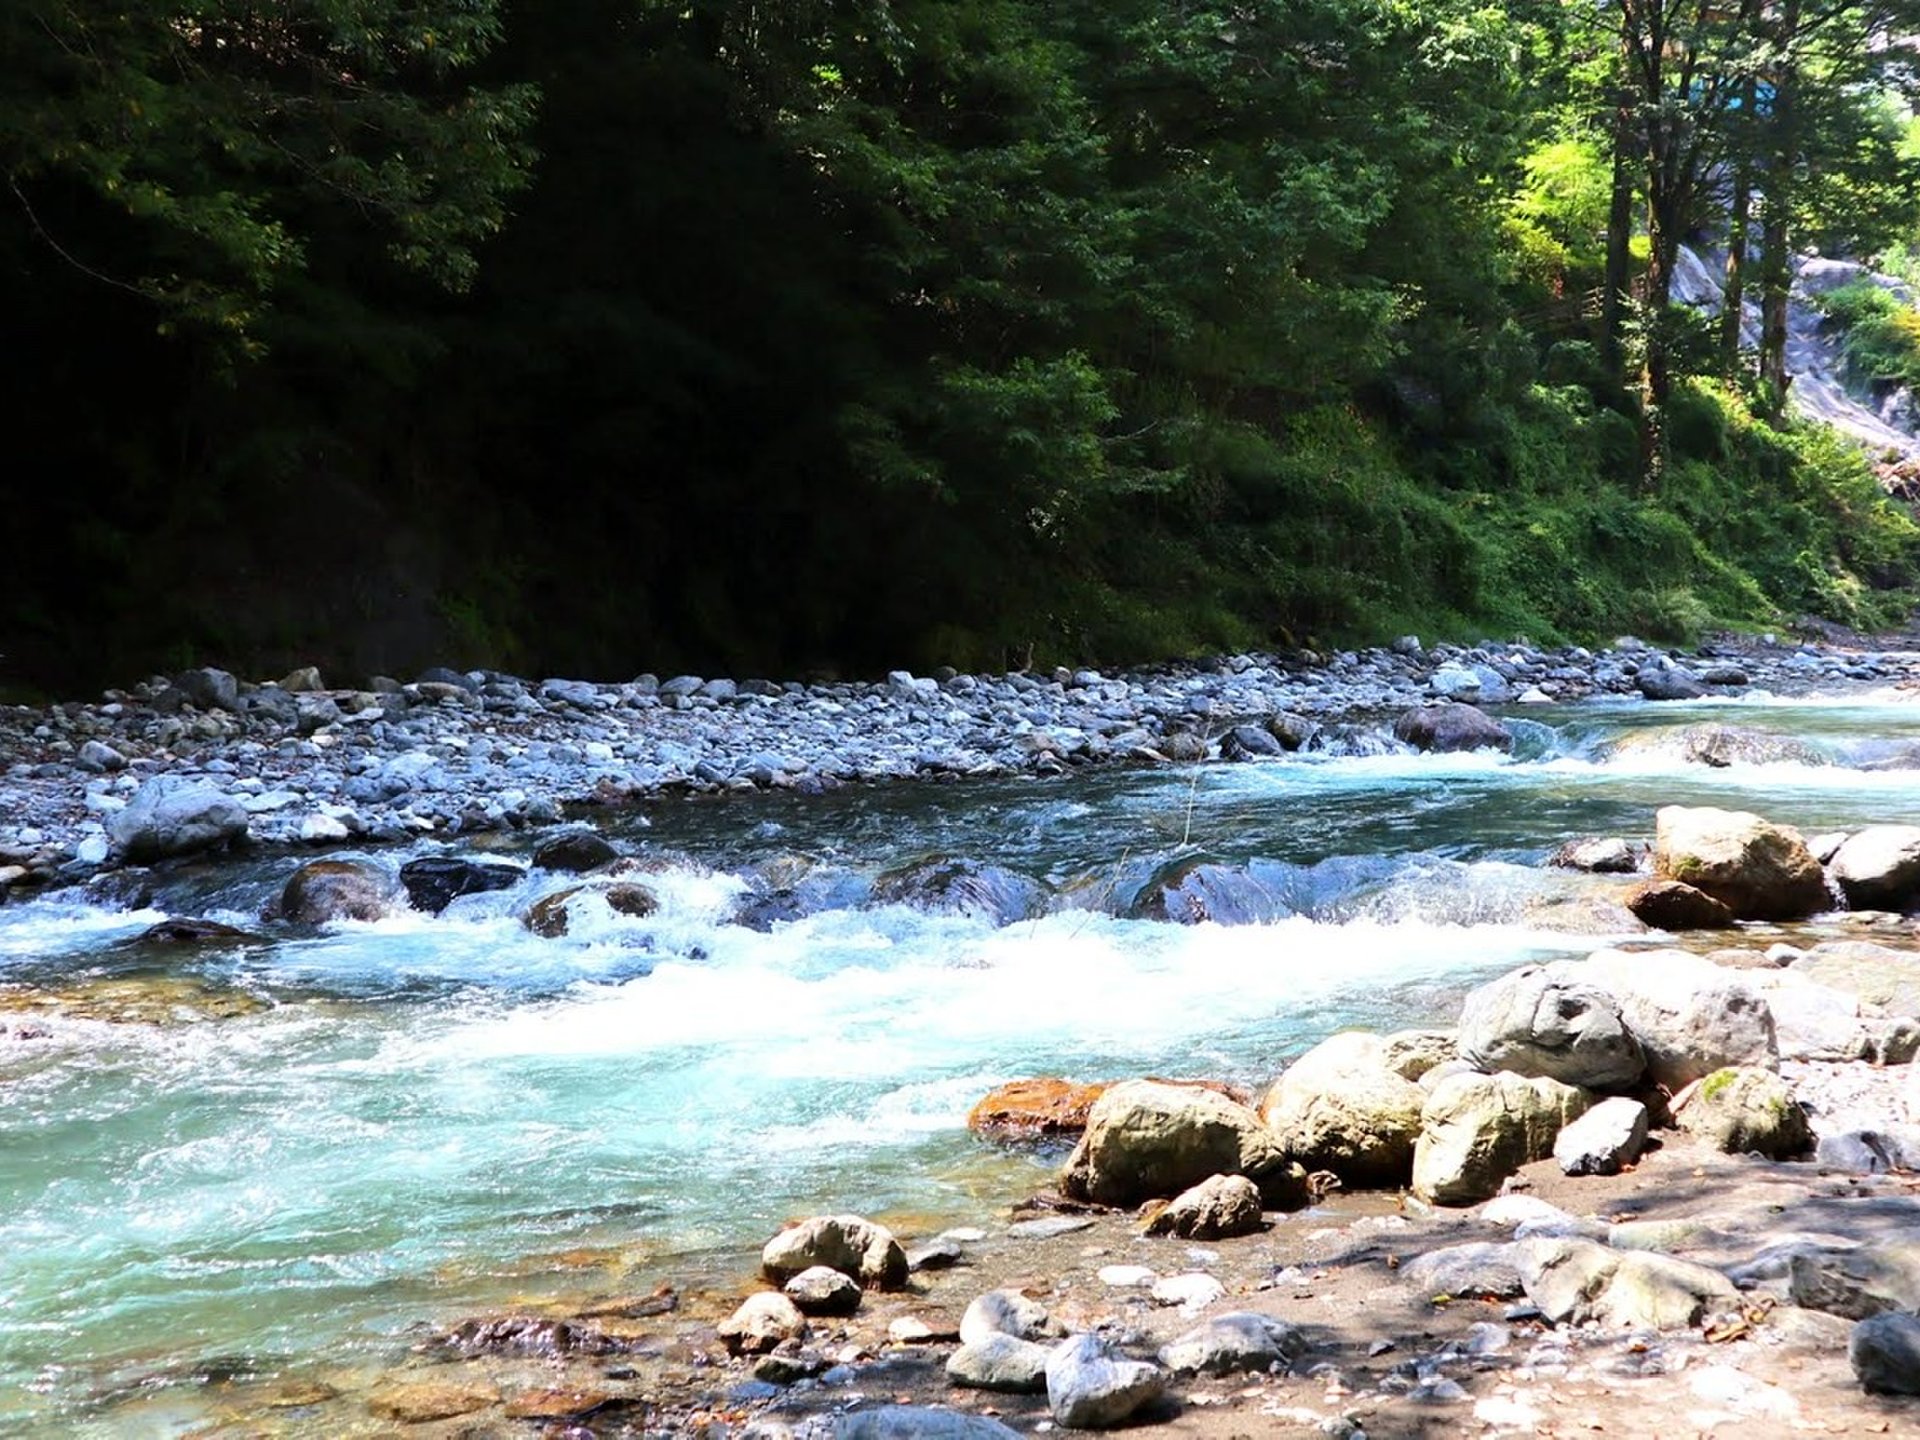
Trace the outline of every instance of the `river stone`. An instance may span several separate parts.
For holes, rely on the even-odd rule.
[[[1264,1200],[1284,1208],[1298,1208],[1307,1202],[1305,1172],[1289,1160],[1277,1139],[1252,1110],[1211,1091],[1131,1080],[1111,1087],[1092,1107],[1087,1130],[1063,1170],[1060,1187],[1067,1196],[1106,1205],[1129,1206],[1147,1199],[1174,1196],[1214,1174],[1244,1174],[1260,1186]]]
[[[1690,1091],[1675,1099],[1676,1118],[1682,1128],[1729,1154],[1759,1153],[1770,1158],[1783,1159],[1806,1153],[1813,1141],[1807,1118],[1785,1081],[1773,1071],[1747,1067],[1727,1067],[1705,1077]]]
[[[1920,1169],[1920,1129],[1904,1126],[1890,1126],[1883,1129],[1859,1129],[1819,1137],[1813,1158],[1820,1167],[1856,1174],[1882,1174]]]
[[[1855,832],[1842,843],[1832,857],[1830,871],[1852,909],[1910,910],[1920,899],[1920,825],[1877,825]]]
[[[1216,1175],[1182,1193],[1151,1218],[1144,1231],[1148,1236],[1170,1236],[1199,1242],[1257,1234],[1263,1227],[1259,1188],[1250,1180],[1240,1175]]]
[[[392,913],[400,893],[395,877],[382,866],[360,860],[319,860],[301,865],[284,886],[275,911],[280,918],[303,924],[324,924],[345,921],[376,921]]]
[[[1390,1067],[1388,1048],[1379,1036],[1359,1031],[1336,1034],[1307,1051],[1279,1077],[1262,1101],[1258,1114],[1289,1154],[1309,1170],[1331,1170],[1349,1185],[1364,1186],[1404,1184],[1411,1171],[1413,1150],[1426,1097],[1419,1086]]]
[[[230,672],[210,667],[185,670],[173,677],[172,684],[185,700],[202,710],[221,710],[235,713],[240,707],[240,681]]]
[[[1566,1175],[1613,1175],[1638,1158],[1648,1138],[1649,1117],[1646,1105],[1628,1097],[1613,1097],[1603,1101],[1564,1128],[1554,1142],[1553,1157]]]
[[[1381,1062],[1389,1070],[1407,1080],[1417,1082],[1437,1066],[1458,1058],[1458,1030],[1410,1029],[1391,1033],[1382,1038]]]
[[[1620,1252],[1580,1237],[1539,1237],[1518,1242],[1520,1272],[1527,1297],[1552,1324],[1597,1322],[1629,1329],[1677,1329],[1695,1326],[1710,1310],[1735,1303],[1739,1294],[1727,1277],[1705,1267],[1650,1252]]]
[[[766,1354],[784,1341],[803,1337],[807,1327],[804,1315],[791,1299],[777,1292],[765,1291],[750,1295],[730,1317],[720,1323],[716,1331],[731,1355]]]
[[[1676,880],[1651,879],[1634,884],[1625,892],[1623,903],[1634,916],[1650,926],[1669,931],[1730,928],[1735,922],[1733,914],[1723,903],[1702,891]]]
[[[1511,1298],[1523,1292],[1516,1242],[1469,1242],[1428,1251],[1403,1264],[1398,1272],[1402,1281],[1424,1296]]]
[[[834,1440],[1021,1440],[1020,1434],[991,1417],[966,1414],[940,1409],[896,1405],[869,1409],[859,1409],[835,1418],[831,1434]]]
[[[909,1271],[904,1250],[888,1229],[862,1217],[850,1215],[812,1217],[780,1232],[766,1243],[762,1253],[762,1272],[778,1285],[815,1266],[826,1266],[858,1280],[864,1287],[894,1289],[904,1285]]]
[[[619,851],[601,835],[591,830],[573,830],[554,837],[541,844],[533,853],[532,864],[538,868],[559,873],[585,873],[609,864],[619,857]]]
[[[1119,1426],[1162,1396],[1165,1384],[1164,1372],[1153,1364],[1121,1358],[1096,1336],[1083,1334],[1064,1341],[1050,1353],[1045,1372],[1050,1411],[1056,1423],[1074,1428],[1101,1429]]]
[[[1726,904],[1738,919],[1780,920],[1806,917],[1830,906],[1824,873],[1795,829],[1770,823],[1753,814],[1707,807],[1666,806],[1657,811],[1654,868],[1657,875],[1694,886]]]
[[[1740,972],[1731,971],[1687,952],[1675,950],[1636,952],[1610,950],[1597,952],[1573,968],[1613,995],[1626,1026],[1640,1043],[1651,1079],[1676,1091],[1695,1079],[1729,1065],[1778,1066],[1778,1043],[1771,1009]]]
[[[1055,1077],[1040,1077],[1013,1081],[995,1088],[970,1110],[967,1123],[970,1130],[998,1136],[1026,1139],[1084,1132],[1092,1106],[1108,1087],[1104,1084],[1079,1084]]]
[[[1920,1395],[1920,1319],[1911,1314],[1887,1312],[1864,1319],[1856,1325],[1848,1345],[1849,1359],[1856,1377],[1864,1389],[1871,1393],[1902,1395]]]
[[[1804,766],[1825,766],[1831,763],[1829,757],[1804,742],[1743,727],[1707,723],[1686,727],[1676,736],[1684,760],[1714,768],[1725,768],[1735,764],[1766,764],[1787,763]]]
[[[981,917],[1003,925],[1034,918],[1047,910],[1051,892],[1045,883],[1007,867],[962,857],[932,857],[889,871],[875,880],[871,894],[875,904],[900,904],[935,913],[955,913]]]
[[[1221,1375],[1265,1372],[1277,1365],[1283,1366],[1303,1356],[1310,1347],[1300,1327],[1272,1317],[1242,1311],[1215,1316],[1172,1340],[1158,1352],[1160,1362],[1175,1373]]]
[[[406,862],[400,869],[399,878],[412,908],[428,914],[439,914],[460,896],[512,888],[524,877],[524,872],[515,865],[449,856],[428,856]]]
[[[1448,1076],[1428,1095],[1414,1157],[1412,1184],[1418,1196],[1438,1204],[1467,1206],[1496,1194],[1504,1180],[1523,1165],[1550,1155],[1559,1129],[1586,1110],[1593,1099],[1587,1091],[1544,1076],[1529,1078],[1505,1072],[1495,1075],[1467,1073]]]
[[[424,1424],[474,1413],[499,1401],[501,1393],[491,1385],[478,1382],[423,1382],[384,1383],[367,1396],[367,1407],[376,1418],[407,1425]]]
[[[861,1286],[850,1276],[828,1266],[816,1265],[802,1271],[784,1284],[783,1292],[803,1314],[810,1316],[842,1316],[854,1314],[859,1308],[863,1293]]]
[[[1641,666],[1635,677],[1636,686],[1645,698],[1652,701],[1675,701],[1699,699],[1707,693],[1706,688],[1692,672],[1661,656]]]
[[[159,775],[146,780],[122,809],[106,817],[106,834],[126,862],[139,863],[205,850],[246,838],[249,815],[238,801],[202,781],[175,775]]]
[[[1129,917],[1187,925],[1201,924],[1244,925],[1268,922],[1293,913],[1275,888],[1245,867],[1188,857],[1172,861],[1158,868],[1139,888],[1126,912]]]
[[[976,1341],[963,1344],[948,1360],[945,1369],[950,1380],[957,1386],[1007,1393],[1038,1394],[1046,1391],[1046,1369],[1050,1353],[1047,1347],[1003,1333],[988,1333]]]
[[[1548,865],[1592,873],[1632,873],[1638,868],[1639,856],[1635,848],[1620,837],[1604,837],[1571,841],[1560,846],[1548,859]]]
[[[1792,973],[1857,996],[1860,1001],[1895,1016],[1920,1017],[1920,955],[1864,941],[1823,942],[1791,964]]]
[[[1599,1090],[1627,1088],[1637,1082],[1646,1068],[1640,1045],[1627,1028],[1613,996],[1585,979],[1581,966],[1565,963],[1527,967],[1479,986],[1468,994],[1461,1013],[1458,1045],[1461,1056],[1483,1070],[1552,1078],[1568,1085]]]
[[[964,1313],[959,1328],[959,1335],[963,1344],[978,1344],[993,1335],[1002,1335],[1025,1341],[1035,1341],[1061,1334],[1044,1305],[1016,1289],[1004,1288],[982,1293],[971,1302]]]
[[[1395,738],[1418,750],[1437,753],[1465,751],[1486,748],[1510,751],[1513,741],[1512,733],[1506,726],[1473,705],[1450,702],[1407,710],[1394,721],[1393,730]]]
[[[1887,1311],[1920,1312],[1920,1240],[1883,1242],[1850,1249],[1811,1250],[1795,1253],[1788,1260],[1788,1284],[1791,1301],[1800,1306],[1857,1320]]]

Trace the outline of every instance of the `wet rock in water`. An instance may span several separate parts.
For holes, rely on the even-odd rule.
[[[1647,1067],[1640,1043],[1629,1030],[1613,995],[1586,979],[1583,966],[1564,962],[1541,966],[1529,966],[1479,986],[1468,994],[1461,1013],[1458,1046],[1461,1057],[1487,1073],[1507,1071],[1519,1076],[1542,1076],[1591,1090],[1625,1089],[1638,1081]]]
[[[500,1392],[489,1384],[473,1382],[423,1382],[391,1382],[376,1388],[367,1398],[368,1409],[377,1418],[408,1425],[423,1424],[467,1415],[492,1406],[500,1400]]]
[[[945,1369],[950,1381],[958,1386],[1007,1393],[1038,1394],[1046,1391],[1046,1370],[1050,1348],[1003,1333],[990,1333],[963,1345],[948,1359]]]
[[[1891,1312],[1864,1319],[1855,1327],[1848,1346],[1849,1360],[1857,1380],[1870,1393],[1898,1395],[1920,1395],[1920,1319],[1910,1314]]]
[[[1683,759],[1713,768],[1726,768],[1735,764],[1790,764],[1815,767],[1831,764],[1829,758],[1813,747],[1793,739],[1744,728],[1717,724],[1688,726],[1677,737]]]
[[[749,1296],[733,1314],[719,1324],[717,1333],[731,1355],[766,1354],[784,1341],[801,1338],[807,1331],[806,1319],[797,1306],[783,1294],[767,1291]]]
[[[1386,1040],[1364,1032],[1346,1032],[1319,1043],[1287,1068],[1264,1097],[1258,1113],[1288,1154],[1309,1170],[1329,1170],[1355,1186],[1401,1184],[1409,1177],[1426,1093],[1393,1066]],[[1402,1063],[1424,1074],[1432,1057],[1403,1046]]]
[[[1094,1335],[1082,1335],[1062,1342],[1051,1354],[1045,1370],[1050,1413],[1058,1424],[1076,1428],[1101,1429],[1118,1426],[1161,1398],[1165,1387],[1165,1373],[1152,1364],[1123,1358]]]
[[[1633,873],[1638,867],[1640,856],[1636,848],[1620,837],[1604,837],[1567,842],[1554,851],[1547,863],[1551,866],[1594,873]]]
[[[1224,759],[1240,760],[1279,756],[1285,752],[1280,740],[1263,727],[1251,724],[1233,726],[1221,739],[1221,752]]]
[[[1707,693],[1706,688],[1692,672],[1672,662],[1663,656],[1658,656],[1642,665],[1635,677],[1635,685],[1646,699],[1656,701],[1691,700],[1701,698]]]
[[[1504,751],[1512,749],[1513,737],[1509,728],[1473,705],[1450,702],[1406,711],[1395,720],[1392,731],[1396,739],[1419,750],[1433,753],[1466,751],[1487,748]]]
[[[1835,851],[1829,868],[1852,909],[1907,910],[1920,901],[1920,826],[1878,824],[1850,835]]]
[[[1753,814],[1707,807],[1666,806],[1657,811],[1654,867],[1657,875],[1689,884],[1720,900],[1740,919],[1780,920],[1802,918],[1829,907],[1825,875],[1797,830],[1768,822]]]
[[[1320,730],[1319,724],[1296,713],[1281,711],[1268,716],[1265,723],[1268,733],[1278,740],[1285,751],[1294,752],[1304,748]]]
[[[460,896],[512,888],[524,878],[524,872],[515,865],[446,856],[421,857],[403,864],[398,874],[411,907],[428,914],[438,914]]]
[[[854,1314],[859,1308],[863,1294],[860,1284],[850,1276],[829,1266],[815,1265],[799,1273],[785,1283],[782,1292],[807,1316],[844,1316]]]
[[[1276,1365],[1283,1367],[1303,1357],[1311,1347],[1300,1327],[1269,1316],[1240,1312],[1216,1316],[1175,1338],[1160,1350],[1159,1359],[1168,1369],[1178,1373],[1218,1375],[1267,1372]]]
[[[1260,1186],[1264,1200],[1284,1208],[1298,1208],[1307,1202],[1304,1169],[1290,1161],[1278,1141],[1253,1111],[1210,1091],[1132,1080],[1112,1087],[1094,1104],[1086,1131],[1062,1173],[1061,1190],[1070,1197],[1111,1205],[1132,1205],[1146,1199],[1170,1197],[1215,1174],[1243,1174]]]
[[[1199,1241],[1231,1238],[1258,1233],[1263,1227],[1260,1192],[1252,1181],[1241,1175],[1217,1175],[1182,1193],[1151,1218],[1143,1232],[1149,1236],[1168,1236]]]
[[[576,885],[552,892],[535,900],[527,909],[522,922],[529,931],[544,938],[559,938],[567,935],[573,922],[576,904],[597,900],[614,913],[631,918],[647,918],[658,909],[658,898],[646,887],[629,881],[601,886]]]
[[[1246,867],[1185,857],[1160,867],[1141,888],[1126,912],[1132,918],[1184,924],[1214,923],[1224,925],[1258,924],[1281,918],[1293,912],[1271,885],[1264,883]]]
[[[868,1409],[859,1409],[840,1416],[833,1423],[832,1440],[1021,1440],[1020,1434],[991,1417],[961,1413],[940,1409],[895,1405]]]
[[[1092,1106],[1108,1087],[1104,1084],[1079,1084],[1055,1077],[1040,1077],[1013,1081],[995,1088],[970,1110],[967,1123],[971,1131],[1005,1138],[1036,1139],[1084,1132]]]
[[[1920,1313],[1920,1242],[1906,1240],[1875,1243],[1853,1248],[1803,1251],[1792,1255],[1788,1262],[1789,1296],[1797,1306],[1857,1320],[1890,1311]]]
[[[1603,1101],[1562,1129],[1555,1141],[1552,1155],[1565,1175],[1611,1175],[1637,1160],[1648,1139],[1649,1117],[1645,1103],[1619,1095]]]
[[[1745,972],[1731,971],[1685,951],[1672,950],[1633,952],[1609,950],[1595,953],[1577,968],[1589,982],[1612,993],[1628,1028],[1641,1045],[1650,1078],[1672,1091],[1727,1065],[1777,1066],[1779,1051],[1774,1017],[1766,1001],[1744,978]]]
[[[1623,903],[1634,916],[1650,926],[1670,931],[1729,928],[1736,922],[1732,911],[1720,901],[1693,886],[1672,880],[1654,879],[1640,882],[1626,892]]]
[[[1511,1073],[1492,1075],[1461,1073],[1442,1079],[1429,1096],[1422,1117],[1422,1131],[1415,1150],[1412,1181],[1415,1193],[1432,1202],[1447,1205],[1470,1205],[1497,1193],[1503,1181],[1523,1165],[1547,1157],[1560,1130],[1592,1104],[1590,1092],[1546,1077],[1525,1078]]]
[[[0,1009],[20,1009],[120,1024],[173,1025],[240,1018],[265,1011],[268,1003],[244,991],[187,975],[156,975],[84,978],[48,990],[0,989]]]
[[[875,881],[871,899],[878,904],[896,903],[931,912],[975,915],[1004,925],[1044,914],[1051,900],[1049,888],[1039,880],[1008,868],[961,857],[933,857],[890,871]]]
[[[124,945],[133,946],[154,944],[179,945],[217,944],[248,941],[258,938],[240,929],[217,921],[188,917],[171,917],[155,924]]]
[[[273,913],[279,918],[302,924],[324,924],[345,921],[377,921],[392,913],[401,892],[393,874],[372,862],[353,860],[320,860],[303,864],[285,884]]]
[[[1203,736],[1188,730],[1176,730],[1163,735],[1155,747],[1166,759],[1178,763],[1188,763],[1204,761],[1208,754],[1208,743]]]
[[[109,840],[126,861],[138,863],[199,852],[243,840],[248,832],[248,814],[238,801],[205,782],[177,775],[157,775],[144,782],[124,808],[106,818],[105,827]]]
[[[1016,1289],[1004,1288],[986,1292],[976,1297],[963,1314],[958,1333],[964,1344],[979,1344],[991,1336],[1002,1335],[1025,1341],[1035,1341],[1055,1337],[1063,1333],[1044,1305]]]
[[[909,1271],[904,1250],[888,1229],[857,1215],[815,1216],[780,1232],[766,1243],[762,1253],[762,1270],[777,1285],[815,1266],[825,1266],[847,1275],[869,1288],[895,1289],[905,1284]]]
[[[520,1393],[507,1401],[503,1412],[508,1419],[543,1421],[561,1421],[579,1419],[602,1412],[623,1403],[608,1391],[596,1389],[548,1388]]]
[[[576,1322],[525,1316],[506,1316],[465,1321],[437,1339],[434,1347],[462,1356],[529,1356],[550,1359],[575,1355],[599,1356],[619,1353],[626,1347],[594,1327]]]
[[[619,858],[619,850],[596,831],[582,829],[568,832],[547,840],[534,851],[531,862],[535,867],[555,872],[584,873],[595,870]]]
[[[1674,1100],[1675,1117],[1682,1128],[1729,1154],[1758,1153],[1778,1160],[1803,1154],[1812,1146],[1812,1133],[1805,1114],[1784,1080],[1773,1071],[1746,1067],[1729,1067],[1710,1074]]]

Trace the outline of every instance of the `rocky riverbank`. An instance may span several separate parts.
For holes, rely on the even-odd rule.
[[[1410,637],[1388,648],[1328,655],[1252,656],[1110,676],[1088,671],[998,676],[894,674],[882,683],[808,683],[645,676],[618,686],[446,671],[340,689],[310,669],[257,685],[209,668],[153,680],[95,703],[0,709],[0,889],[81,878],[114,864],[240,840],[268,846],[390,841],[542,826],[582,807],[630,804],[658,797],[757,789],[824,790],[846,784],[1062,772],[1089,765],[1256,758],[1301,748],[1481,744],[1487,735],[1421,723],[1394,740],[1386,728],[1396,715],[1437,700],[1497,708],[1639,694],[1656,701],[1765,692],[1783,695],[1920,684],[1920,650],[1735,641],[1679,656],[1628,640],[1611,649],[1425,646]],[[154,779],[201,796],[197,807],[173,801],[159,826],[132,824],[128,804]]]

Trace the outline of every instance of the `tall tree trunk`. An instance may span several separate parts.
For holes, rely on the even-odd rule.
[[[1770,143],[1763,196],[1764,218],[1760,275],[1761,336],[1759,370],[1763,406],[1777,420],[1785,411],[1790,378],[1786,368],[1789,293],[1791,284],[1790,223],[1799,146],[1795,91],[1797,78],[1792,49],[1798,37],[1801,0],[1784,0],[1774,34],[1773,95],[1769,119]]]
[[[1723,358],[1730,372],[1740,361],[1744,296],[1753,181],[1751,144],[1738,144],[1729,177],[1732,189],[1729,206],[1728,247],[1718,339]],[[1755,122],[1754,109],[1757,102],[1756,84],[1750,77],[1743,85],[1741,96],[1741,126],[1750,131]]]
[[[1625,356],[1622,329],[1631,262],[1632,211],[1634,194],[1633,163],[1638,146],[1634,131],[1634,110],[1623,88],[1617,96],[1613,124],[1611,198],[1606,238],[1606,254],[1601,313],[1602,356],[1609,375],[1616,381],[1625,381]]]

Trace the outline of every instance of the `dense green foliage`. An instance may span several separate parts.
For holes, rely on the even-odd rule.
[[[1904,303],[1889,290],[1864,279],[1832,291],[1820,302],[1824,313],[1841,327],[1850,379],[1868,387],[1884,388],[1920,386],[1920,311]]]
[[[202,656],[259,668],[311,659],[393,670],[437,660],[600,674],[1146,659],[1202,649],[1422,632],[1667,635],[1812,611],[1865,624],[1898,614],[1920,570],[1920,539],[1853,453],[1818,433],[1756,423],[1729,368],[1655,306],[1635,332],[1671,375],[1654,406],[1615,364],[1590,295],[1606,276],[1617,178],[1616,149],[1670,115],[1658,90],[1623,122],[1611,100],[1620,39],[1587,8],[1428,0],[1192,3],[975,0],[662,6],[642,0],[306,0],[265,11],[233,0],[25,1],[0,21],[14,64],[0,80],[0,281],[20,338],[8,356],[19,553],[0,598],[8,676],[67,686]],[[1901,118],[1883,83],[1846,70],[1847,106],[1803,146],[1795,232],[1883,244],[1912,237],[1912,187],[1846,178],[1843,136],[1883,180]],[[1724,104],[1704,158],[1763,144]],[[1670,227],[1715,224],[1713,186],[1693,184]],[[1840,63],[1794,39],[1808,74]]]

